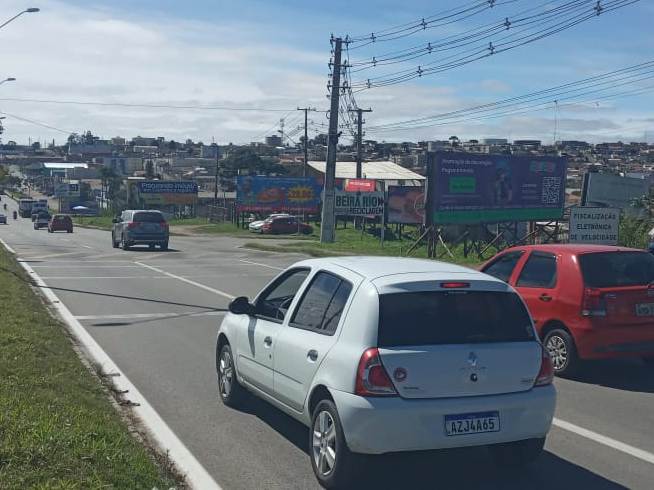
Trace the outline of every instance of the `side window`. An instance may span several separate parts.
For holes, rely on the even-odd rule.
[[[299,303],[291,320],[290,324],[295,327],[313,330],[332,336],[338,325],[344,307],[350,295],[352,288],[351,283],[327,272],[319,272],[313,279]]]
[[[284,319],[289,308],[296,294],[309,273],[309,269],[297,269],[290,271],[279,279],[263,292],[256,305],[258,315],[281,323]]]
[[[554,255],[545,253],[535,252],[529,257],[518,279],[516,286],[530,288],[552,288],[556,285],[557,275],[557,270],[556,259]]]
[[[523,253],[519,251],[514,252],[509,252],[498,258],[486,267],[483,272],[499,279],[507,283],[508,281],[516,266],[516,265]]]

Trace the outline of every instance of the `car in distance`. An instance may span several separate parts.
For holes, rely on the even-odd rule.
[[[3,214],[0,214],[0,223],[6,225],[7,223],[7,216]]]
[[[654,366],[654,256],[646,251],[613,246],[568,244],[523,246],[507,249],[486,263],[480,270],[507,282],[516,289],[528,306],[538,333],[551,356],[555,372],[562,375],[573,374],[583,359],[640,358]]]
[[[49,213],[42,211],[37,214],[37,215],[34,220],[34,224],[33,225],[34,229],[37,230],[41,228],[47,228],[51,217]]]
[[[302,261],[286,269],[261,291],[253,301],[241,296],[233,300],[218,332],[216,354],[219,395],[225,405],[234,406],[247,403],[246,389],[308,426],[311,465],[321,486],[334,489],[360,474],[363,454],[378,454],[470,446],[487,446],[497,465],[527,465],[541,453],[554,415],[556,395],[550,358],[537,337],[527,309],[517,293],[504,282],[473,270],[441,262],[399,258],[345,257]]]
[[[310,225],[301,222],[297,217],[291,216],[279,216],[277,217],[273,217],[265,220],[261,228],[261,233],[266,234],[294,234],[299,233],[307,235],[312,233],[313,229]]]
[[[67,215],[59,214],[53,215],[48,224],[48,232],[52,233],[56,231],[65,231],[68,233],[73,233],[73,223],[71,217]]]
[[[131,246],[138,245],[147,245],[153,250],[157,245],[163,250],[167,250],[169,245],[169,226],[165,219],[164,214],[157,210],[126,210],[113,220],[112,231],[112,246],[116,248],[120,247],[124,250],[128,250]]]
[[[278,217],[290,217],[290,215],[286,213],[278,213],[269,215],[266,219],[262,220],[258,220],[250,222],[248,226],[249,231],[255,233],[261,233],[263,225],[267,219],[272,219]]]

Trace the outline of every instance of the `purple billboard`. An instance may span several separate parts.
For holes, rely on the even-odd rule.
[[[562,217],[565,199],[566,162],[564,158],[550,157],[499,155],[491,155],[449,152],[432,154],[430,182],[430,205],[433,222],[447,224],[485,223],[558,219]]]

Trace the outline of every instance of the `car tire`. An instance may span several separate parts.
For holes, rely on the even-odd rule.
[[[163,251],[167,251],[169,246],[168,242],[164,242],[160,244],[160,249]]]
[[[216,352],[216,370],[217,374],[219,395],[223,403],[228,407],[236,408],[243,404],[247,393],[238,380],[234,363],[234,359],[230,345],[226,343]]]
[[[120,243],[115,241],[115,238],[113,232],[111,238],[112,244],[112,248],[118,248],[120,244]]]
[[[337,409],[333,401],[328,398],[319,402],[313,410],[309,435],[309,453],[313,470],[320,485],[327,489],[342,488],[357,482],[362,464],[362,456],[352,452],[348,448]]]
[[[72,228],[71,230],[67,230],[67,233],[73,233],[73,232]]]
[[[574,340],[568,332],[562,329],[555,329],[548,332],[545,336],[543,343],[550,355],[555,374],[561,376],[568,376],[573,374],[579,368],[579,361]]]
[[[545,442],[545,438],[537,438],[507,443],[491,445],[488,449],[496,465],[505,468],[513,468],[525,466],[536,460],[543,452]]]
[[[122,235],[121,238],[121,246],[122,250],[127,251],[130,249],[130,245],[129,244],[125,239],[124,235]]]

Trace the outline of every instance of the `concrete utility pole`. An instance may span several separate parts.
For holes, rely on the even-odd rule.
[[[337,37],[334,41],[334,57],[332,67],[331,100],[329,119],[328,145],[327,154],[323,201],[321,223],[321,243],[334,243],[335,235],[335,178],[337,146],[339,136],[338,129],[338,121],[339,107],[341,64],[342,46],[342,39]]]
[[[216,156],[215,169],[215,179],[214,202],[214,207],[217,208],[218,198],[218,194],[219,172],[219,163],[220,157],[219,148],[216,144],[215,148],[216,152],[215,158]]]
[[[356,173],[356,178],[361,180],[362,176],[362,155],[363,151],[362,142],[362,126],[363,122],[362,117],[362,113],[366,112],[367,113],[372,112],[372,109],[364,109],[359,108],[355,109],[351,109],[350,112],[357,112],[357,150]]]
[[[307,177],[308,153],[308,112],[317,110],[314,108],[299,108],[298,106],[297,111],[304,111],[304,153],[303,174],[302,172],[303,177]]]

